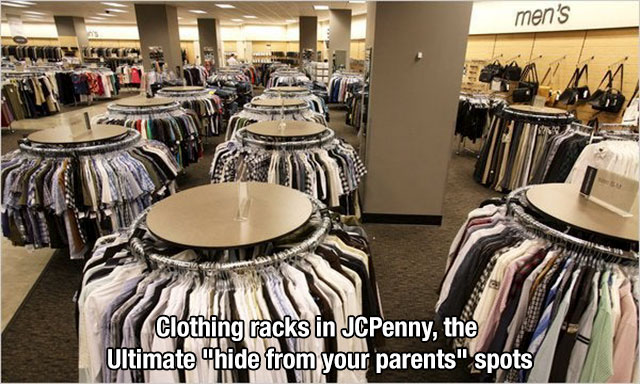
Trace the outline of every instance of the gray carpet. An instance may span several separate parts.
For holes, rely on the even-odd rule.
[[[437,299],[437,288],[441,278],[448,247],[456,232],[468,212],[494,193],[475,183],[472,178],[474,158],[455,155],[452,150],[445,200],[443,225],[439,227],[403,225],[365,224],[365,228],[372,240],[372,249],[384,313],[386,319],[433,319],[433,306]],[[2,382],[77,382],[77,341],[72,298],[79,284],[81,267],[79,263],[70,261],[65,250],[55,254],[31,292],[2,335]],[[469,377],[464,366],[452,371],[386,371],[379,375],[372,375],[369,381],[400,382],[437,382],[468,381]],[[208,183],[208,171],[215,145],[221,138],[210,139],[206,149],[206,157],[197,164],[190,166],[179,180],[182,189]],[[447,348],[443,343],[427,344],[411,339],[389,339],[383,350],[389,352],[433,352],[439,348]],[[342,137],[353,144],[357,143],[355,129],[344,124],[344,110],[332,109],[330,126]],[[14,142],[25,132],[2,133],[2,153],[17,147]]]

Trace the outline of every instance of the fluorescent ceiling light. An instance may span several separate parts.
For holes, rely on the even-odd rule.
[[[13,1],[13,3],[15,3],[25,5],[34,5],[37,3],[26,1]]]
[[[40,19],[44,18],[42,16],[32,15],[24,15],[24,17],[32,19]]]
[[[107,9],[107,11],[118,13],[128,13],[128,12],[123,10],[117,9]]]
[[[46,14],[42,12],[30,11],[23,11],[23,13],[33,15],[46,15]]]
[[[233,18],[235,19],[231,19],[231,21],[238,22],[242,22],[245,20],[241,19]]]
[[[315,10],[329,10],[329,6],[327,5],[315,5],[313,6]]]
[[[17,4],[6,2],[1,5],[12,7],[19,8],[28,8],[28,6],[24,5]]]
[[[294,23],[299,21],[296,19],[287,19],[286,22],[289,23]]]
[[[88,18],[90,20],[105,20],[105,18],[103,17],[93,16]]]
[[[232,9],[236,7],[230,4],[215,4],[217,7],[225,9]]]
[[[124,8],[128,6],[127,5],[111,2],[102,2],[101,4],[109,6],[114,7]]]
[[[106,13],[98,13],[98,15],[108,17],[116,17],[118,16]]]
[[[245,15],[244,18],[251,19],[257,19],[257,17],[252,15]]]
[[[198,10],[189,10],[189,12],[197,14],[204,14],[208,13],[206,11]]]
[[[367,2],[363,0],[359,0],[361,1],[349,1],[349,3],[356,4],[362,4]]]

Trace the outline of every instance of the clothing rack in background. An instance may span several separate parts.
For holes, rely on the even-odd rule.
[[[153,98],[138,97],[134,98],[122,99],[108,105],[106,114],[95,116],[93,121],[98,124],[109,124],[122,125],[136,130],[141,133],[143,138],[157,140],[167,145],[175,157],[177,162],[183,167],[196,162],[203,156],[203,146],[201,138],[203,129],[200,120],[196,112],[182,108],[178,102],[167,98]]]
[[[2,158],[2,168],[5,191],[2,197],[3,211],[3,235],[11,240],[14,245],[27,245],[35,247],[69,248],[71,258],[83,258],[85,253],[99,236],[109,234],[129,226],[143,209],[175,191],[175,179],[180,169],[167,147],[160,143],[144,141],[138,132],[121,126],[93,125],[90,130],[63,128],[48,129],[31,134],[20,143],[18,150],[5,154]]]
[[[275,70],[271,75],[268,82],[264,87],[268,89],[273,87],[286,86],[307,86],[311,81],[306,75],[298,70],[293,70],[286,68],[280,68]]]
[[[363,84],[364,79],[362,74],[343,71],[336,71],[331,77],[328,88],[329,100],[330,103],[344,103],[347,99],[349,95],[348,90],[348,85],[355,83]]]
[[[301,99],[307,102],[312,111],[323,114],[327,122],[329,121],[329,110],[324,100],[311,92],[308,87],[298,86],[278,86],[265,89],[261,95],[255,97],[256,100],[266,98],[266,99],[277,98],[294,98]]]
[[[257,122],[286,119],[287,120],[298,120],[309,121],[328,126],[323,114],[312,111],[308,104],[304,100],[295,98],[274,98],[260,99],[254,98],[250,103],[246,104],[242,110],[231,117],[228,124],[225,139],[230,140],[238,129]]]
[[[575,136],[571,146],[571,150],[559,156],[548,148],[558,148],[552,145],[553,139],[566,130],[575,119],[572,115],[561,109],[515,105],[496,109],[484,138],[481,152],[476,164],[474,175],[475,180],[498,191],[510,191],[526,185],[559,180],[566,177],[581,149],[588,144],[589,137]]]
[[[253,181],[280,184],[306,193],[321,200],[330,207],[339,209],[341,213],[359,216],[358,186],[362,177],[366,174],[366,170],[355,149],[341,139],[336,138],[334,131],[323,125],[306,121],[274,120],[252,124],[238,130],[230,141],[220,144],[216,149],[210,172],[212,182],[217,183],[233,181]]]
[[[223,107],[222,99],[203,87],[199,86],[186,86],[182,87],[168,87],[160,89],[156,95],[167,98],[180,102],[183,108],[193,110],[199,117],[206,136],[217,136],[223,131]]]
[[[185,81],[185,86],[202,86],[206,85],[207,80],[209,76],[209,72],[204,66],[200,65],[184,65],[183,68],[183,73]]]
[[[462,92],[459,97],[459,102],[457,115],[455,132],[460,138],[456,152],[459,156],[463,152],[467,152],[479,157],[479,153],[466,147],[466,138],[475,143],[477,139],[482,138],[487,130],[491,121],[492,117],[496,110],[503,108],[506,103],[505,99],[492,94],[478,93],[466,93]]]

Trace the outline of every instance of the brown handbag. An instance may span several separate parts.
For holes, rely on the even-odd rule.
[[[551,71],[552,67],[550,64],[542,80],[539,85],[537,94],[542,97],[544,97],[547,99],[546,104],[555,104],[555,100],[557,99],[557,96],[551,88],[551,84],[556,74],[560,64],[560,62],[558,62],[552,73]],[[549,77],[548,85],[546,82]],[[549,78],[550,73],[551,77]]]

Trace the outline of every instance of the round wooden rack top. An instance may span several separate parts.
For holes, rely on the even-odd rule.
[[[170,243],[185,247],[214,249],[247,247],[277,239],[294,231],[309,221],[313,208],[310,199],[303,193],[292,189],[274,184],[248,182],[250,183],[225,183],[208,185],[191,188],[158,202],[150,209],[146,220],[148,229],[156,236]],[[249,203],[245,221],[238,220],[238,202],[240,198],[240,184],[245,184]]]
[[[269,88],[268,91],[283,92],[283,93],[292,92],[300,92],[309,91],[309,89],[304,87],[298,86],[277,86],[275,87]]]
[[[170,92],[186,92],[203,91],[205,88],[201,86],[169,86],[171,87],[166,87],[161,89],[159,92],[165,91]]]
[[[526,191],[526,198],[535,208],[552,217],[563,222],[585,230],[620,239],[635,241],[639,241],[638,230],[639,230],[637,208],[637,200],[631,217],[623,217],[581,196],[579,192],[579,185],[569,184],[543,184],[534,186]]]
[[[281,120],[274,120],[255,123],[247,126],[246,129],[249,132],[257,135],[273,137],[304,137],[317,135],[327,130],[326,126],[317,123],[305,121],[289,120],[279,121]],[[281,129],[280,124],[284,122],[284,129]]]
[[[520,112],[523,112],[527,113],[545,115],[561,115],[569,113],[565,110],[557,108],[545,107],[541,107],[526,105],[511,105],[507,108]]]
[[[123,107],[150,107],[170,105],[176,101],[169,98],[156,97],[152,98],[142,97],[134,97],[115,101],[115,105]]]
[[[32,133],[27,137],[30,142],[41,144],[80,144],[103,141],[114,139],[124,135],[129,131],[126,127],[115,125],[93,125],[89,131],[85,126],[71,127],[63,127],[51,129],[47,129]]]
[[[252,100],[250,104],[253,106],[268,107],[282,107],[282,106],[286,107],[301,106],[307,103],[303,100],[295,98],[272,98],[270,99],[264,99]]]

